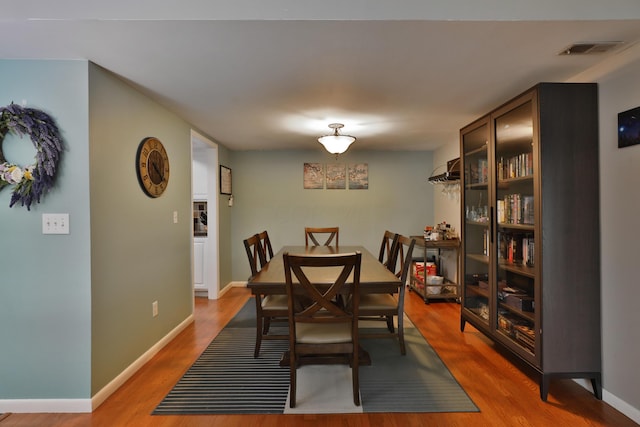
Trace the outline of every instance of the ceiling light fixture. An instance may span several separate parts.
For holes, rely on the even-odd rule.
[[[328,127],[334,130],[333,134],[322,136],[317,139],[325,148],[330,154],[335,154],[336,158],[340,154],[344,153],[349,147],[356,139],[355,137],[348,135],[341,135],[338,130],[344,127],[344,125],[340,123],[333,123],[328,125]]]

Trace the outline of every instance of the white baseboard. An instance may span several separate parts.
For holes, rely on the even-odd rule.
[[[135,361],[113,380],[91,398],[93,411],[99,406],[112,394],[121,386],[146,363],[150,360],[165,346],[171,341],[183,330],[194,321],[194,316],[192,313],[182,322]]]
[[[23,413],[89,413],[93,411],[121,386],[146,363],[162,349],[167,344],[172,340],[185,328],[194,321],[194,317],[192,313],[183,321],[129,366],[120,374],[90,399],[14,399],[0,400],[0,413],[4,412]]]
[[[602,391],[602,400],[617,410],[637,423],[640,424],[640,409],[636,408],[609,392],[603,388]],[[590,392],[593,392],[591,381],[587,379],[574,379],[575,382]]]
[[[91,406],[91,399],[8,399],[6,400],[0,400],[0,413],[88,413],[92,411]]]
[[[617,410],[637,423],[640,424],[640,409],[634,407],[629,404],[611,393],[603,389],[603,400]]]
[[[218,294],[218,298],[222,297],[223,295],[231,289],[235,287],[246,287],[247,283],[246,281],[242,282],[243,281],[232,281],[227,284],[224,288],[220,290]]]

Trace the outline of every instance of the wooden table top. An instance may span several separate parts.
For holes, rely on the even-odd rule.
[[[325,254],[352,253],[357,251],[361,252],[361,268],[360,287],[361,293],[391,293],[396,292],[400,283],[399,279],[378,261],[377,257],[374,256],[362,246],[342,246],[336,247],[328,246],[285,246],[268,262],[260,272],[249,280],[247,287],[251,289],[253,293],[286,293],[283,255],[286,251],[292,254]],[[329,275],[322,276],[322,269],[318,269],[318,274],[309,271],[309,277],[312,282],[320,284],[332,281],[336,277]]]

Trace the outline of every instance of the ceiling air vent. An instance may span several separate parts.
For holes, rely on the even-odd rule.
[[[567,47],[558,53],[561,55],[578,55],[597,54],[606,53],[616,49],[621,46],[625,42],[616,41],[611,42],[593,42],[577,43]]]

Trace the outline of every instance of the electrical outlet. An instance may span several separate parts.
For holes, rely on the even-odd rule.
[[[159,316],[158,315],[158,301],[154,301],[152,304],[152,313],[153,317]]]

